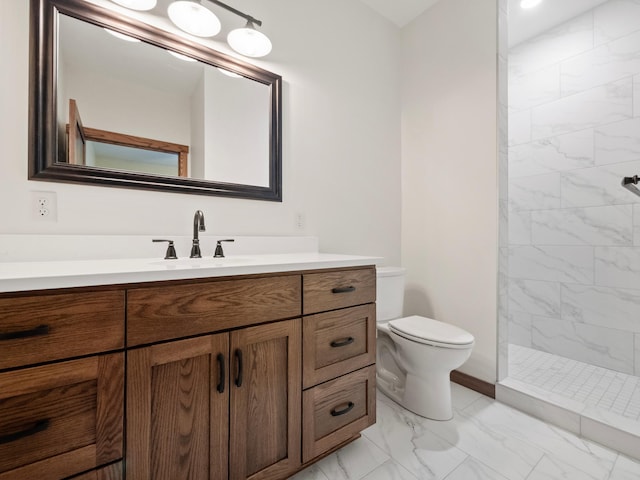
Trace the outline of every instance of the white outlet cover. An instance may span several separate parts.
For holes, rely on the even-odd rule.
[[[31,218],[36,221],[41,222],[57,222],[57,196],[56,192],[46,191],[32,191],[30,194],[30,204]]]

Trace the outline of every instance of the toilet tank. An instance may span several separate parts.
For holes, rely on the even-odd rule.
[[[376,292],[377,296],[376,301],[376,318],[377,322],[384,322],[393,319],[402,317],[403,311],[405,269],[401,267],[378,267],[376,271]]]

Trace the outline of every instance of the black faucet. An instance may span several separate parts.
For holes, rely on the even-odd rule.
[[[193,228],[193,234],[192,247],[191,251],[190,258],[202,258],[201,252],[199,244],[198,232],[203,232],[206,230],[205,225],[205,221],[203,212],[201,210],[197,210],[194,215]]]
[[[219,240],[217,241],[215,250],[214,254],[214,258],[224,258],[224,254],[221,242],[234,242],[234,239],[222,239],[224,240]]]

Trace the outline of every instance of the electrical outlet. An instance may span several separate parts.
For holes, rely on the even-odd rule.
[[[57,197],[56,192],[32,191],[31,194],[31,206],[32,218],[38,221],[42,221],[57,222]]]
[[[299,230],[303,230],[304,228],[304,214],[299,212],[295,214],[295,227]]]

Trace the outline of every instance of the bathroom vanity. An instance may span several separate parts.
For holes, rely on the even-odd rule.
[[[0,385],[0,480],[33,478],[98,480],[253,479],[284,479],[359,436],[359,432],[375,422],[375,269],[371,258],[315,254],[282,261],[215,264],[162,261],[120,268],[105,261],[84,276],[79,262],[67,262],[65,275],[49,264],[47,273],[30,282],[26,273],[21,278],[18,264],[0,280]],[[24,288],[27,284],[38,285],[38,290]]]

